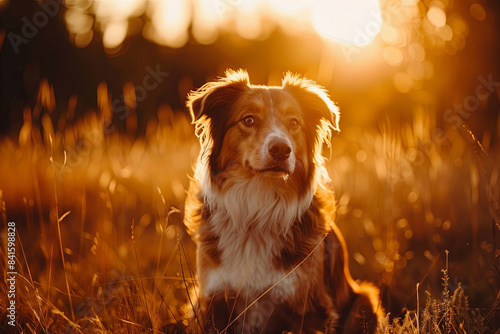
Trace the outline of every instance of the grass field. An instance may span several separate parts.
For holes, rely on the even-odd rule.
[[[101,110],[87,112],[83,118],[75,117],[75,99],[56,113],[49,86],[40,88],[38,105],[24,110],[24,123],[16,139],[4,137],[0,143],[0,186],[3,204],[1,214],[2,248],[1,252],[2,276],[9,277],[8,272],[16,271],[15,291],[16,319],[14,328],[8,324],[11,286],[2,278],[1,298],[2,331],[30,333],[118,333],[167,332],[170,324],[188,325],[188,319],[196,294],[196,269],[194,263],[194,245],[186,234],[182,222],[185,193],[199,147],[187,118],[182,112],[174,112],[167,106],[159,107],[156,117],[147,121],[144,133],[137,134],[137,115],[132,111],[121,130],[103,126],[112,117],[105,95],[100,95]],[[498,329],[499,292],[498,229],[494,219],[499,213],[498,147],[491,145],[491,134],[485,133],[480,143],[465,126],[457,128],[437,121],[432,110],[416,109],[409,120],[388,119],[377,128],[344,127],[325,154],[329,157],[328,167],[338,202],[338,224],[348,243],[351,271],[355,278],[372,281],[381,288],[383,304],[391,316],[380,328],[380,333],[495,333]],[[16,225],[14,269],[8,267],[7,235],[8,221]],[[200,332],[196,325],[190,324],[191,330]]]

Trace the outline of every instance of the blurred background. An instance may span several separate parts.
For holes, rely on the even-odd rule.
[[[350,265],[354,278],[372,281],[381,288],[383,305],[394,317],[422,307],[426,291],[440,299],[443,290],[442,269],[448,269],[450,291],[462,287],[472,308],[477,309],[491,329],[498,328],[499,270],[500,183],[498,134],[500,127],[500,5],[497,1],[411,0],[99,0],[0,0],[0,76],[0,186],[2,201],[2,240],[5,244],[7,221],[14,221],[19,231],[17,248],[19,317],[19,329],[124,332],[162,329],[168,323],[186,321],[190,297],[196,286],[194,247],[182,224],[183,201],[199,148],[185,107],[186,93],[222,75],[227,68],[247,68],[252,83],[278,85],[285,71],[300,73],[326,87],[341,110],[341,131],[325,151],[339,207],[337,222],[346,239],[351,257]]]

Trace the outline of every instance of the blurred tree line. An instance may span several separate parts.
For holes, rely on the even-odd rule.
[[[306,75],[317,81],[325,48],[343,48],[312,33],[293,37],[277,25],[265,39],[250,40],[228,32],[222,32],[213,44],[201,45],[191,36],[187,44],[179,48],[161,46],[147,40],[140,33],[128,34],[118,52],[109,55],[103,47],[101,33],[95,28],[92,41],[85,47],[79,48],[72,43],[63,18],[67,10],[60,0],[53,0],[46,12],[47,21],[40,12],[50,1],[18,0],[4,1],[0,4],[1,40],[0,66],[1,70],[0,109],[0,134],[16,135],[22,123],[22,109],[36,102],[36,93],[41,79],[46,78],[53,86],[57,103],[56,113],[66,108],[71,95],[77,97],[76,115],[81,115],[88,109],[97,109],[97,86],[102,82],[106,82],[112,100],[122,97],[125,81],[140,86],[148,72],[147,68],[158,69],[169,75],[138,102],[139,130],[143,130],[147,119],[155,115],[158,105],[166,104],[176,111],[184,111],[185,94],[191,89],[201,86],[205,81],[222,74],[227,67],[248,69],[254,82],[265,84],[272,80],[277,85],[280,74],[288,70]],[[500,5],[497,1],[480,1],[486,13],[486,20],[475,20],[470,13],[470,2],[446,2],[452,15],[459,15],[467,22],[468,30],[465,47],[451,56],[441,49],[425,50],[434,65],[434,76],[419,89],[425,93],[401,93],[394,89],[390,75],[381,75],[372,80],[366,79],[369,75],[355,71],[356,64],[336,59],[331,80],[320,80],[332,93],[334,100],[338,101],[343,111],[343,127],[350,124],[374,126],[388,115],[407,118],[413,104],[432,104],[439,116],[455,104],[463,104],[465,98],[474,94],[480,77],[491,81],[497,93],[500,80],[500,46],[498,42]],[[491,94],[486,103],[468,117],[467,122],[480,139],[485,128],[496,137],[496,120],[500,104],[497,94]],[[374,102],[364,111],[372,116],[362,116],[350,106],[360,100],[360,96]],[[385,97],[381,102],[376,100],[381,91]],[[420,1],[423,7],[428,6],[431,1]],[[138,18],[141,23],[146,21],[144,15]],[[382,8],[390,3],[381,2]],[[392,69],[387,65],[389,74]]]

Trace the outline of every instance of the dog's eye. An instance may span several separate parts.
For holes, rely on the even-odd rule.
[[[255,118],[253,116],[249,115],[247,116],[245,116],[242,121],[244,125],[249,126],[250,126],[254,125],[255,121]]]
[[[299,121],[295,118],[293,118],[289,120],[289,127],[293,129],[297,128],[299,125]]]

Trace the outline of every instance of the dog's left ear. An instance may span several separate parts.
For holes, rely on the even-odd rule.
[[[297,100],[303,109],[305,117],[313,120],[321,129],[324,121],[328,122],[332,130],[340,131],[339,126],[339,122],[340,114],[337,106],[333,103],[325,89],[313,81],[292,73],[288,72],[282,81],[283,89],[289,91]]]
[[[190,112],[192,119],[192,123],[194,124],[202,118],[217,118],[217,115],[228,111],[240,93],[247,89],[249,86],[249,80],[248,73],[244,70],[241,69],[236,71],[229,69],[225,71],[226,76],[219,79],[219,80],[207,83],[197,90],[190,93],[186,104]]]

